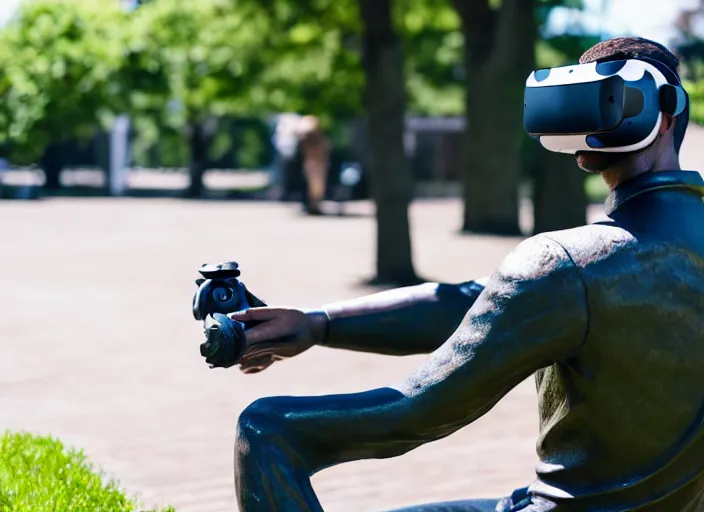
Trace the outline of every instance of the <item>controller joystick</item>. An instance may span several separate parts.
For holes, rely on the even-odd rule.
[[[200,345],[200,352],[211,368],[228,368],[237,364],[245,349],[245,323],[231,319],[227,314],[256,307],[267,306],[264,302],[252,294],[238,278],[241,274],[237,262],[223,262],[214,264],[205,264],[198,270],[202,277],[196,281],[198,288],[193,298],[192,314],[196,320],[204,322],[204,332],[206,340]]]

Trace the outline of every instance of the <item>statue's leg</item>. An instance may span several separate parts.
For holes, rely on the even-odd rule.
[[[345,462],[373,458],[387,458],[401,455],[429,441],[442,437],[443,431],[436,429],[429,433],[423,427],[420,416],[405,414],[406,403],[405,396],[393,388],[383,388],[366,392],[344,395],[308,397],[273,397],[258,400],[240,414],[235,449],[235,484],[238,503],[241,512],[322,512],[322,507],[311,484],[310,477],[321,470]],[[447,508],[417,508],[411,510],[464,510],[476,512],[491,511],[490,502],[465,502],[464,508]]]
[[[239,418],[235,448],[235,485],[239,507],[242,512],[322,512],[322,508],[311,485],[310,477],[320,470],[344,462],[369,458],[384,458],[400,455],[422,444],[426,437],[414,433],[413,427],[397,420],[405,397],[395,389],[383,388],[367,392],[345,395],[309,397],[276,397],[259,399],[242,412]]]
[[[465,500],[412,506],[394,510],[389,512],[495,512],[499,501],[497,500],[489,500],[479,499],[477,500]]]
[[[240,416],[238,424],[235,448],[235,485],[239,509],[244,512],[324,512],[310,483],[311,472],[304,460],[305,448],[299,449],[291,442],[285,404],[294,400],[289,399],[279,400],[272,405],[273,399],[261,399],[248,407]]]

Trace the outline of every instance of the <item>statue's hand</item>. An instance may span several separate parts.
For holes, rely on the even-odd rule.
[[[247,325],[245,332],[245,350],[239,362],[241,370],[246,373],[256,373],[267,368],[276,361],[286,359],[303,353],[314,345],[323,341],[327,327],[327,318],[324,313],[316,312],[307,313],[299,309],[261,307],[250,309],[232,314],[231,318]]]

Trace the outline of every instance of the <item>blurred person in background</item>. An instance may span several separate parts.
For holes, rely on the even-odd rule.
[[[287,200],[293,195],[296,182],[296,175],[303,172],[300,168],[299,141],[297,128],[302,116],[294,113],[282,113],[276,119],[272,142],[276,155],[273,170],[271,195],[274,199]]]
[[[322,215],[321,205],[325,198],[330,162],[331,145],[321,126],[319,118],[312,116],[305,116],[299,120],[297,128],[303,162],[303,169],[306,182],[306,193],[304,197],[304,211],[311,215]]]
[[[407,511],[522,512],[583,511],[704,512],[704,201],[704,180],[699,173],[680,169],[679,151],[688,124],[689,102],[678,78],[678,59],[661,44],[638,38],[617,38],[597,44],[583,55],[578,66],[535,74],[533,92],[547,103],[533,111],[549,136],[564,130],[563,137],[541,137],[541,144],[553,151],[572,148],[581,169],[600,173],[611,191],[605,207],[610,221],[528,238],[506,257],[492,277],[458,284],[429,283],[336,303],[312,311],[292,308],[256,308],[231,315],[237,320],[255,323],[246,333],[246,351],[239,365],[246,373],[262,371],[274,362],[319,346],[391,355],[430,354],[404,381],[366,392],[330,396],[261,398],[239,416],[234,479],[241,511],[322,510],[309,479],[320,470],[348,461],[394,457],[449,435],[483,416],[516,385],[535,375],[540,423],[537,476],[533,483],[501,499],[470,500],[410,507]],[[614,112],[618,105],[602,94],[605,86],[614,86],[612,94],[628,95],[628,111],[618,112],[620,124],[610,131],[592,131],[602,115],[579,117],[591,108]],[[607,151],[590,150],[589,137],[599,138]],[[553,94],[563,94],[557,108]],[[627,77],[617,82],[622,69]]]

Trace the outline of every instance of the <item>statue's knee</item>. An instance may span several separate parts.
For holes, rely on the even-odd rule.
[[[238,437],[249,439],[255,439],[265,437],[272,428],[276,422],[276,412],[270,403],[270,399],[265,398],[257,400],[249,405],[241,414],[238,420]]]
[[[257,400],[248,406],[240,415],[237,426],[237,452],[244,450],[250,451],[264,448],[273,437],[284,437],[286,432],[285,419],[286,408],[281,398],[263,398]]]

